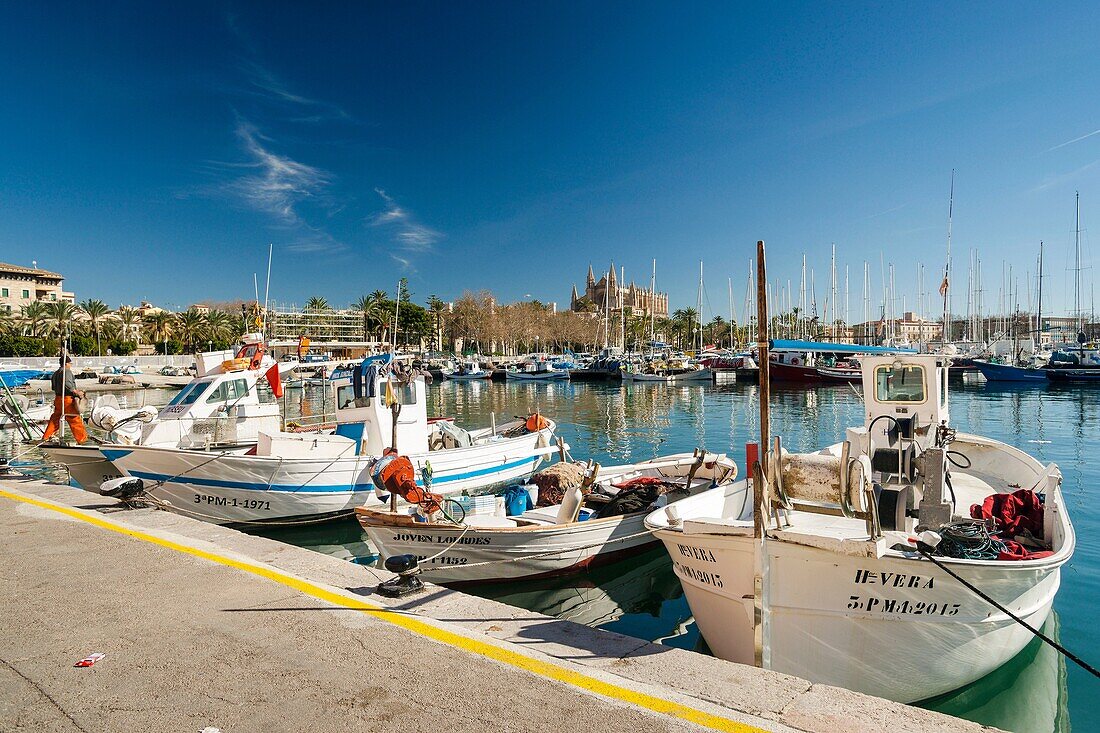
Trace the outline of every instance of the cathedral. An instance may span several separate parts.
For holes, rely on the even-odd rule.
[[[613,263],[607,274],[597,282],[591,264],[588,271],[584,296],[579,294],[576,285],[572,287],[571,310],[575,312],[602,312],[605,306],[613,313],[625,308],[630,309],[634,314],[648,316],[652,313],[657,318],[667,318],[669,313],[667,293],[651,293],[648,288],[639,288],[632,282],[627,286],[619,284]]]

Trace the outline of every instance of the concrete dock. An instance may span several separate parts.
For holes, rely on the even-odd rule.
[[[951,717],[562,621],[431,585],[421,594],[393,602],[373,593],[389,573],[161,511],[121,509],[115,501],[63,486],[5,477],[0,484],[0,731],[224,731],[398,731],[444,729],[449,733],[499,731],[638,731],[970,732],[990,729]],[[73,668],[75,662],[93,651],[108,655],[91,668]]]

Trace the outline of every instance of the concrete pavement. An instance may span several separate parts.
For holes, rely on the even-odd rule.
[[[451,731],[695,731],[709,729],[744,731],[980,731],[983,727],[942,715],[573,624],[436,587],[415,598],[388,603],[371,592],[388,574],[297,548],[160,511],[117,511],[113,501],[72,489],[35,482],[4,482],[0,491],[0,731],[197,731],[212,725],[224,731],[402,731],[441,727]],[[108,657],[89,669],[72,668],[75,661],[96,650]]]

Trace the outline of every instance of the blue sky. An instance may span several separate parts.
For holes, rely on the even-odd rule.
[[[1047,307],[1065,308],[1072,300],[1073,194],[1081,190],[1085,248],[1085,305],[1092,277],[1088,225],[1100,210],[1100,10],[1088,3],[902,4],[411,3],[331,5],[122,3],[93,6],[57,3],[46,7],[8,4],[0,28],[0,260],[60,270],[78,297],[99,297],[114,305],[144,298],[170,305],[250,296],[254,271],[263,276],[268,242],[274,243],[273,298],[300,303],[317,293],[340,305],[407,275],[416,300],[488,287],[505,300],[531,297],[564,303],[591,263],[600,271],[613,259],[642,284],[656,257],[659,288],[670,291],[673,308],[694,305],[699,259],[706,264],[707,315],[726,312],[726,277],[732,277],[739,312],[755,239],[767,239],[772,278],[797,289],[802,252],[816,272],[818,302],[825,301],[830,243],[850,270],[851,315],[862,315],[863,261],[870,261],[873,303],[880,297],[880,251],[896,267],[897,306],[915,307],[917,263],[925,263],[926,291],[935,292],[944,260],[948,182],[955,168],[954,310],[963,311],[969,250],[982,256],[986,307],[996,306],[1003,268],[1011,264],[1025,305],[1026,273],[1034,269],[1039,239],[1047,241]]]

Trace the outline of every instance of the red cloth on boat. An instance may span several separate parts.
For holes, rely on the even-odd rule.
[[[1011,494],[995,494],[987,497],[981,505],[975,504],[971,507],[971,517],[977,519],[988,519],[993,518],[996,522],[998,532],[1009,538],[1013,538],[1027,531],[1036,538],[1043,538],[1043,506],[1037,494],[1032,489],[1020,489]]]
[[[1013,540],[1004,540],[1005,550],[999,553],[997,559],[1003,561],[1033,560],[1048,557],[1054,554],[1052,550],[1032,551],[1023,545]]]

